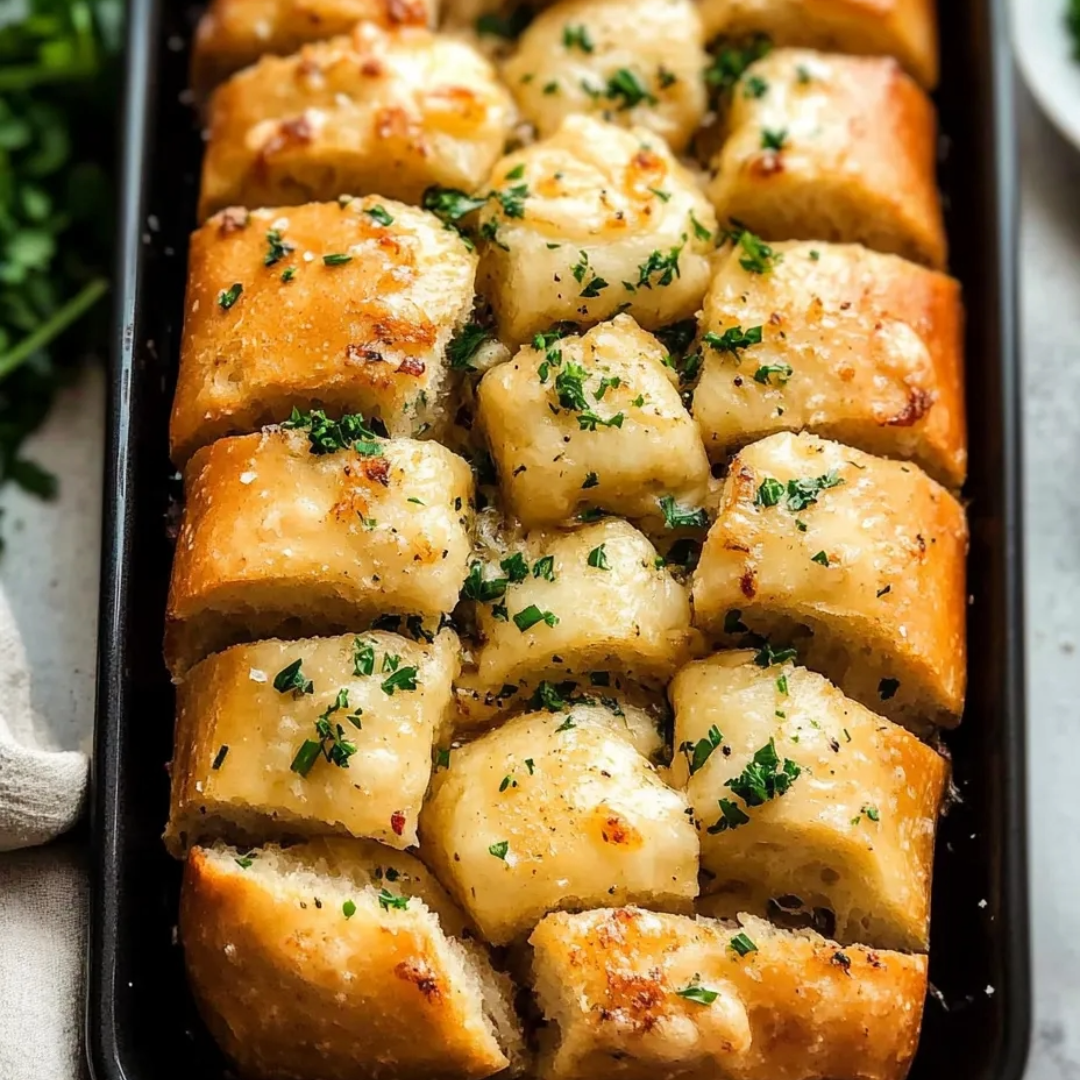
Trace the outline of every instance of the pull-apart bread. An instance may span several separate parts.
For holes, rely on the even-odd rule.
[[[625,314],[579,335],[552,340],[551,334],[485,374],[478,389],[479,420],[486,435],[509,509],[527,527],[561,524],[589,507],[629,517],[663,522],[663,499],[693,511],[704,503],[710,479],[709,464],[697,429],[682,400],[675,371],[665,363],[667,350]]]
[[[186,863],[180,905],[179,931],[194,997],[209,1029],[244,1077],[290,1080],[476,1080],[520,1064],[524,1047],[512,1004],[513,984],[492,968],[484,948],[472,941],[463,917],[419,860],[371,842],[331,839],[283,849],[273,845],[248,851],[221,845],[194,848]]]
[[[501,72],[517,101],[523,118],[532,123],[542,138],[553,135],[567,115],[590,114],[619,125],[646,128],[661,136],[675,153],[682,152],[704,118],[708,102],[702,72],[709,60],[704,51],[702,26],[694,0],[566,0],[543,11],[522,34],[516,51]]]
[[[210,105],[209,142],[203,164],[199,219],[231,205],[281,206],[377,192],[384,197],[418,204],[426,188],[434,184],[471,190],[483,183],[502,149],[516,116],[512,100],[487,61],[467,43],[414,27],[386,30],[363,22],[349,35],[314,44],[289,57],[265,57],[216,89]]]
[[[673,777],[687,792],[702,844],[702,910],[729,918],[747,912],[798,925],[824,926],[841,943],[923,952],[927,949],[934,835],[946,772],[944,759],[910,733],[846,697],[820,675],[776,658],[767,650],[727,652],[688,665],[675,676],[669,692],[675,712]]]
[[[446,628],[433,637],[415,620],[416,638],[378,630],[340,637],[239,644],[207,658],[189,670],[178,688],[171,811],[165,842],[177,856],[193,843],[219,836],[246,843],[292,835],[340,833],[373,838],[398,849],[416,844],[416,821],[431,776],[433,744],[440,734],[459,664],[458,636]]]
[[[185,473],[185,509],[177,541],[166,618],[166,658],[175,676],[208,654],[242,641],[355,631],[384,614],[420,615],[434,622],[454,607],[467,570],[473,474],[465,461],[435,442],[377,439],[354,424],[326,422],[324,417],[304,417],[307,430],[275,430],[220,440],[195,453]]]
[[[490,942],[504,945],[527,934],[548,911],[622,905],[627,903],[689,912],[698,890],[698,840],[684,794],[669,787],[640,749],[641,733],[631,734],[624,716],[590,699],[550,703],[555,707],[519,716],[451,753],[447,767],[439,770],[421,818],[421,854]]]
[[[748,632],[767,639],[771,648],[795,647],[799,662],[826,675],[851,697],[888,718],[919,731],[931,724],[956,725],[963,707],[966,671],[966,610],[965,565],[968,537],[965,513],[958,500],[914,465],[881,459],[815,436],[781,433],[744,448],[733,461],[692,583],[695,623],[724,645],[744,644]]]
[[[288,419],[292,410],[325,409],[333,415],[360,412],[382,423],[392,436],[421,434],[444,419],[449,370],[447,351],[454,333],[467,323],[472,310],[476,255],[432,214],[376,196],[344,202],[252,211],[230,208],[213,217],[192,235],[179,374],[170,430],[173,460],[182,466],[196,449],[222,436],[245,433]]]
[[[791,46],[858,55],[894,57],[924,88],[933,89],[938,80],[938,40],[934,0],[702,0],[699,8],[708,41],[718,37],[737,43],[748,38],[764,36],[777,46]]]
[[[495,310],[500,339],[509,346],[520,345],[565,320],[586,328],[624,311],[649,331],[695,315],[707,288],[716,227],[716,216],[691,173],[677,161],[661,137],[642,127],[627,129],[586,116],[569,115],[552,136],[501,159],[490,180],[497,197],[488,200],[477,216],[481,241],[480,286]]]
[[[814,933],[780,931],[764,920],[745,915],[736,926],[706,919],[624,908],[547,916],[531,935],[535,989],[548,1024],[538,1075],[543,1080],[588,1080],[607,1075],[633,1080],[812,1080],[845,1077],[861,1080],[903,1080],[916,1048],[927,981],[927,957],[841,946]]]
[[[258,61],[263,55],[287,55],[300,49],[304,44],[347,33],[359,22],[368,21],[385,27],[434,25],[438,12],[438,0],[212,0],[195,31],[191,84],[200,97],[231,74]]]
[[[524,552],[517,552],[497,566],[477,562],[471,565],[465,594],[476,597],[476,626],[481,643],[476,656],[479,684],[493,691],[511,683],[534,689],[541,680],[556,682],[595,672],[615,672],[661,688],[688,657],[692,639],[688,591],[663,564],[651,542],[635,528],[620,519],[609,519],[568,532],[532,535]]]
[[[944,485],[958,489],[966,477],[967,453],[963,395],[963,309],[958,282],[948,276],[860,246],[807,242],[773,244],[774,256],[763,270],[746,268],[746,253],[739,245],[725,250],[706,296],[700,326],[701,375],[694,393],[693,411],[710,457],[720,461],[743,445],[781,430],[806,430],[881,456],[914,460]]]
[[[927,96],[891,59],[842,56],[782,48],[751,64],[732,94],[726,121],[727,137],[711,164],[713,176],[708,191],[722,225],[735,222],[766,240],[808,240],[856,242],[942,270],[946,261],[946,241],[935,175],[937,141],[935,109]]]

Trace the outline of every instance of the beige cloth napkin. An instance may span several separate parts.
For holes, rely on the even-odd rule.
[[[58,844],[31,851],[17,851],[50,841],[73,825],[82,811],[88,780],[88,758],[80,752],[50,749],[41,734],[43,728],[31,707],[29,670],[25,651],[7,599],[0,590],[0,852],[9,852],[0,857],[0,1080],[73,1080],[82,1074],[82,995],[87,899],[84,853],[72,845]]]

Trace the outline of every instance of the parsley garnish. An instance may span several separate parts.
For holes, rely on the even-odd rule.
[[[347,264],[352,261],[353,256],[347,253],[330,253],[324,255],[322,259],[325,266],[332,267],[339,266]]]
[[[704,766],[714,751],[721,745],[723,737],[717,726],[713,725],[708,731],[706,736],[695,743],[691,741],[683,741],[678,750],[686,756],[691,777]]]
[[[280,276],[281,283],[287,283],[293,280],[296,274],[296,269],[293,267],[286,267],[282,272]]]
[[[568,716],[566,720],[556,729],[556,733],[561,733],[576,728],[576,725],[572,716]]]
[[[564,408],[570,410],[586,410],[588,406],[584,391],[584,384],[589,374],[584,367],[573,362],[568,362],[556,376],[554,385],[560,405]]]
[[[798,512],[817,502],[819,495],[822,491],[842,485],[845,481],[833,470],[828,473],[815,478],[802,478],[789,480],[786,486],[774,478],[766,478],[759,487],[753,503],[758,506],[771,507],[777,505],[783,498],[785,507],[794,512]]]
[[[728,946],[741,957],[745,957],[750,953],[758,950],[756,945],[744,932],[740,932],[733,937]]]
[[[579,253],[580,258],[578,262],[571,267],[571,271],[576,281],[585,285],[580,295],[585,298],[594,298],[604,289],[608,287],[608,282],[596,275],[589,265],[589,256],[582,249]],[[586,283],[585,279],[587,273],[591,273],[592,277]]]
[[[361,414],[345,414],[337,421],[329,419],[322,410],[314,410],[309,413],[302,413],[294,406],[290,418],[282,423],[281,428],[291,430],[307,430],[311,453],[319,455],[332,453],[349,448],[365,456],[381,456],[383,452],[374,431],[366,425],[364,418]]]
[[[721,816],[714,825],[708,827],[707,832],[711,835],[717,835],[749,823],[750,818],[737,804],[727,799],[719,799],[718,804],[721,812]]]
[[[698,221],[692,209],[689,215],[695,237],[699,240],[707,242],[712,239],[713,233]]]
[[[549,611],[542,611],[535,605],[530,605],[513,616],[513,620],[520,632],[525,632],[540,622],[544,622],[550,627],[557,625],[559,621],[558,617]]]
[[[378,900],[380,907],[384,910],[396,909],[397,910],[407,910],[408,902],[408,898],[403,896],[398,896],[383,887],[378,895]],[[389,879],[389,872],[387,876]]]
[[[500,205],[504,214],[509,218],[523,218],[525,213],[524,200],[531,195],[526,184],[518,184],[504,191],[495,191],[491,193]]]
[[[740,259],[740,266],[748,272],[762,274],[770,272],[783,258],[759,237],[733,222],[733,227],[725,232],[725,238],[742,249],[743,255]]]
[[[766,642],[755,656],[754,661],[757,666],[765,668],[797,659],[797,651],[793,648],[774,649],[770,643]]]
[[[533,578],[543,578],[548,581],[555,581],[554,562],[554,556],[548,555],[538,560],[534,565],[532,569]]]
[[[568,25],[563,28],[563,44],[566,49],[579,48],[583,53],[590,54],[594,52],[594,44],[585,25],[572,26]]]
[[[726,329],[721,335],[714,332],[706,332],[702,338],[704,344],[719,352],[729,352],[738,358],[738,351],[747,349],[762,342],[763,326],[749,327],[744,331],[740,324]]]
[[[605,91],[605,96],[610,100],[619,102],[617,107],[619,111],[627,110],[635,107],[643,102],[653,105],[657,104],[657,100],[634,72],[626,68],[621,68],[609,77]]]
[[[391,696],[398,690],[407,691],[415,690],[417,686],[417,673],[418,669],[414,666],[397,668],[381,685],[383,692]]]
[[[729,780],[725,785],[749,807],[759,806],[770,800],[783,796],[801,773],[800,767],[793,761],[786,759],[781,763],[775,748],[775,740],[771,738],[767,744],[754,753],[752,760],[740,775]]]
[[[353,643],[353,661],[354,665],[353,674],[357,676],[369,676],[373,674],[375,662],[375,651],[373,645],[357,637]]]
[[[500,561],[500,568],[506,572],[510,583],[519,583],[525,580],[529,572],[528,562],[522,553],[518,552]]]
[[[218,296],[218,301],[219,305],[222,310],[229,310],[237,301],[240,297],[243,291],[243,287],[241,283],[234,283],[231,287],[226,290],[221,291]]]
[[[506,16],[495,13],[483,14],[476,19],[475,26],[477,33],[481,35],[497,36],[507,40],[513,40],[519,37],[532,20],[533,16],[533,10],[529,4],[524,3],[516,5]]]
[[[684,527],[702,528],[707,525],[707,512],[703,509],[687,510],[677,505],[674,496],[666,495],[659,499],[659,504],[663,514],[666,528],[673,529]]]
[[[755,382],[769,386],[771,378],[775,376],[778,383],[785,384],[793,374],[793,369],[789,364],[781,363],[760,366],[754,373]]]
[[[295,250],[294,246],[285,242],[280,231],[276,229],[270,229],[266,235],[268,249],[264,257],[264,266],[269,267],[274,265]]]
[[[772,48],[770,40],[765,35],[757,35],[741,43],[724,43],[717,52],[712,63],[705,71],[706,84],[717,93],[723,93],[731,89],[739,80],[750,65],[767,54]]]
[[[490,330],[474,322],[470,322],[459,330],[447,348],[447,353],[450,363],[450,367],[455,370],[473,370],[471,362],[483,344],[493,337]]]
[[[331,722],[330,717],[335,713],[348,707],[348,689],[341,688],[332,704],[314,721],[318,741],[306,739],[297,752],[291,765],[291,770],[305,778],[321,754],[328,762],[342,768],[349,768],[349,758],[358,751],[355,744],[344,738],[345,731],[341,724]]]
[[[768,89],[768,84],[765,79],[757,75],[750,75],[744,81],[743,96],[748,99],[759,99],[767,93]]]
[[[488,850],[491,855],[506,862],[506,857],[510,846],[508,841],[503,840],[498,842],[494,843],[489,846]]]
[[[827,568],[831,565],[827,553],[823,550],[820,551],[812,556],[812,561]]]
[[[703,987],[695,980],[686,986],[675,991],[677,996],[701,1005],[710,1005],[719,997],[719,992]]]
[[[761,145],[762,149],[778,152],[782,151],[785,147],[787,139],[787,129],[775,130],[766,128],[762,130],[762,134]]]
[[[313,682],[305,678],[302,671],[302,657],[291,663],[277,673],[272,684],[275,690],[283,694],[291,692],[297,698],[314,693]]]
[[[610,565],[607,558],[605,549],[606,545],[603,543],[590,551],[587,557],[587,564],[591,567],[606,571],[610,570]]]
[[[670,285],[675,278],[680,277],[679,260],[683,244],[670,249],[666,255],[657,250],[652,251],[646,261],[638,267],[639,276],[637,286],[651,289],[654,283],[661,287]],[[654,275],[660,275],[657,280],[653,281]]]
[[[464,583],[463,592],[467,599],[485,603],[500,599],[505,593],[509,579],[503,577],[484,580],[483,571],[483,565],[479,562],[473,562],[470,566],[469,573]]]
[[[385,226],[389,226],[394,223],[394,219],[380,203],[370,208],[365,208],[363,212],[369,216],[380,225]]]
[[[458,189],[441,187],[435,184],[425,190],[422,197],[422,207],[439,217],[445,224],[454,225],[468,214],[483,207],[487,201],[487,196],[473,197]]]

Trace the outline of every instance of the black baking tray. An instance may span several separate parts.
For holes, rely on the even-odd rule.
[[[92,798],[93,870],[87,1006],[87,1050],[95,1080],[216,1080],[230,1075],[193,1009],[174,937],[180,867],[166,855],[160,840],[167,809],[174,696],[160,656],[176,490],[167,456],[167,424],[181,325],[187,234],[193,226],[200,141],[185,95],[188,41],[198,8],[169,0],[130,0],[115,334],[111,373],[99,654],[98,703]],[[937,97],[941,118],[941,173],[954,272],[963,283],[967,305],[967,398],[970,438],[970,684],[964,724],[947,737],[959,799],[941,825],[936,857],[932,922],[931,993],[912,1080],[1020,1080],[1031,1034],[1026,853],[1019,404],[1015,314],[1015,149],[1011,70],[1003,0],[942,0],[943,82]]]

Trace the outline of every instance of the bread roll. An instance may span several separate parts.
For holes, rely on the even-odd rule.
[[[413,26],[387,30],[365,22],[348,35],[308,46],[288,57],[266,57],[219,87],[211,100],[208,148],[204,156],[199,219],[231,205],[282,206],[370,193],[418,204],[426,187],[436,184],[470,191],[483,183],[500,153],[514,119],[514,103],[487,61],[466,43]]]
[[[174,855],[181,856],[190,844],[219,836],[246,843],[289,835],[340,833],[376,839],[400,849],[415,844],[418,812],[432,774],[432,746],[441,729],[459,664],[457,635],[444,629],[427,644],[428,631],[416,621],[417,640],[394,633],[378,632],[294,641],[265,641],[232,647],[195,665],[178,686],[170,819],[164,840]]]
[[[968,536],[964,510],[954,497],[913,465],[889,461],[810,435],[779,434],[747,447],[734,459],[693,582],[695,622],[724,644],[740,644],[747,630],[766,638],[776,648],[793,645],[802,664],[827,676],[851,697],[884,716],[920,732],[930,724],[957,724],[963,707],[966,667],[965,621],[966,617],[965,562]]]
[[[700,11],[708,41],[718,36],[737,41],[754,35],[766,35],[776,46],[792,46],[859,55],[895,57],[908,72],[927,89],[933,89],[938,80],[938,49],[936,16],[933,0],[701,0]]]
[[[724,652],[681,669],[668,690],[675,712],[673,779],[688,792],[702,844],[703,891],[711,894],[702,906],[709,914],[734,917],[743,911],[784,922],[824,924],[839,942],[908,951],[924,951],[928,948],[931,880],[935,827],[946,775],[945,760],[915,737],[848,698],[821,676],[788,662],[772,664],[764,652]]]
[[[612,1074],[628,1080],[859,1080],[904,1080],[916,1047],[927,984],[927,957],[840,946],[811,932],[787,933],[748,915],[735,927],[710,920],[624,908],[547,916],[531,935],[536,993],[551,1028],[539,1071],[540,1080],[586,1080]]]
[[[349,448],[318,454],[309,441],[312,432],[274,430],[217,441],[195,454],[185,475],[186,505],[176,547],[166,618],[166,657],[173,674],[180,674],[208,654],[242,641],[356,631],[377,616],[392,613],[438,617],[455,606],[468,561],[472,474],[466,462],[436,443],[405,440],[359,442],[370,454]]]
[[[574,113],[591,114],[620,125],[647,128],[663,138],[675,153],[683,150],[702,121],[708,104],[701,74],[707,63],[700,20],[694,0],[567,0],[542,12],[521,35],[516,52],[503,68],[503,77],[514,95],[524,118],[533,124],[542,138],[554,134],[565,117]]]
[[[690,510],[702,506],[710,479],[709,466],[698,431],[682,402],[675,372],[664,364],[666,349],[625,314],[584,334],[524,347],[512,360],[487,372],[479,386],[478,415],[490,446],[510,511],[526,526],[552,525],[567,521],[584,508],[597,508],[637,519],[651,519],[663,527],[662,497]]]
[[[477,653],[478,683],[493,692],[510,683],[533,689],[541,679],[556,682],[608,670],[650,684],[663,684],[687,658],[691,640],[689,601],[686,588],[673,578],[646,537],[624,521],[610,519],[567,533],[539,534],[521,558],[529,571],[516,582],[504,567],[470,570],[474,576],[506,585],[501,597],[477,603],[477,626],[483,643]],[[466,595],[474,590],[467,582]]]
[[[482,254],[478,281],[494,307],[502,341],[519,346],[564,320],[587,328],[624,310],[648,330],[695,315],[707,286],[716,227],[715,216],[692,175],[674,158],[661,138],[644,128],[626,129],[585,116],[568,116],[552,137],[504,157],[494,169],[491,186],[505,198],[489,200],[478,215]]]
[[[625,733],[624,719],[602,705],[568,702],[554,709],[525,714],[451,752],[448,768],[437,772],[421,821],[421,851],[424,858],[473,919],[485,940],[504,945],[524,934],[548,911],[632,903],[688,911],[697,892],[698,842],[684,795],[669,788]]]
[[[746,253],[739,247],[728,251],[706,295],[701,326],[703,364],[692,407],[710,456],[719,461],[741,446],[780,430],[807,430],[882,456],[912,459],[948,487],[959,488],[966,478],[967,452],[963,394],[963,310],[958,282],[948,276],[859,246],[803,242],[771,245],[778,256],[768,274],[752,273],[742,265]]]
[[[198,25],[194,40],[191,84],[200,96],[229,75],[256,62],[264,55],[287,55],[298,50],[306,43],[348,33],[358,21],[369,21],[388,28],[405,25],[432,25],[437,15],[438,0],[212,0]]]
[[[247,1080],[462,1080],[485,1077],[521,1064],[522,1041],[512,1005],[510,980],[494,971],[483,949],[465,939],[465,921],[419,860],[371,842],[331,839],[283,849],[273,845],[247,852],[223,845],[194,848],[187,861],[181,895],[179,929],[189,980],[201,1014],[219,1044]]]
[[[447,351],[454,333],[468,321],[472,309],[476,256],[432,214],[374,196],[348,202],[256,211],[226,210],[212,218],[192,235],[179,374],[170,431],[173,460],[182,466],[196,449],[222,436],[247,432],[288,419],[292,409],[324,408],[335,414],[359,412],[381,421],[392,436],[420,434],[443,422],[449,371]],[[240,283],[241,291],[232,305],[224,309],[219,298]],[[342,259],[327,266],[325,257]]]
[[[891,59],[850,57],[782,48],[753,63],[732,95],[725,142],[710,165],[714,178],[707,189],[721,223],[733,222],[766,240],[809,240],[854,242],[940,269],[946,264],[946,240],[935,178],[937,143],[935,109],[925,94]],[[750,79],[765,90],[759,94],[745,92]]]

